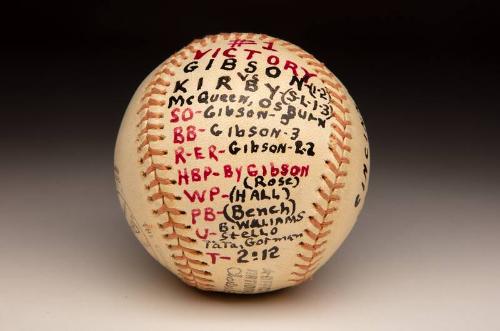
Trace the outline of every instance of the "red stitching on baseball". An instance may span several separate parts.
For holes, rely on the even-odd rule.
[[[331,103],[335,108],[332,113],[334,121],[331,125],[332,132],[329,138],[329,148],[331,155],[338,165],[329,160],[325,160],[325,165],[330,172],[335,175],[334,181],[324,174],[320,177],[329,190],[319,188],[318,192],[320,199],[326,204],[326,208],[319,203],[313,203],[313,207],[318,216],[309,216],[309,227],[304,230],[304,239],[310,239],[311,243],[302,241],[298,246],[305,252],[301,252],[296,255],[302,262],[294,264],[294,267],[299,269],[299,271],[292,271],[290,281],[297,283],[301,283],[310,278],[318,266],[322,256],[324,249],[320,249],[328,242],[326,238],[330,235],[332,231],[329,227],[333,226],[334,221],[325,221],[328,216],[337,212],[339,208],[332,204],[341,200],[341,196],[336,192],[345,186],[345,183],[338,181],[343,177],[347,176],[347,172],[342,169],[342,164],[349,164],[349,158],[345,155],[352,150],[347,141],[352,140],[351,134],[347,131],[352,122],[345,117],[349,110],[342,103],[347,100],[347,96],[341,92],[342,84],[336,81],[335,77],[322,63],[318,61],[311,55],[298,48],[289,48],[292,52],[297,52],[301,58],[312,59],[306,63],[314,67],[314,72],[321,76],[325,77],[320,80],[326,85],[331,98]]]
[[[140,159],[140,163],[144,163],[149,160],[150,164],[142,173],[143,176],[154,175],[154,179],[144,186],[147,190],[156,189],[154,193],[148,196],[148,201],[161,201],[161,206],[152,212],[157,215],[166,215],[167,221],[158,224],[159,229],[171,231],[163,236],[167,240],[175,240],[176,244],[166,246],[171,250],[181,252],[181,254],[173,254],[173,259],[177,261],[184,261],[184,263],[175,262],[177,273],[182,280],[190,285],[204,289],[209,289],[213,287],[211,279],[198,275],[211,276],[210,272],[197,268],[201,266],[207,266],[206,262],[194,258],[190,258],[186,255],[199,256],[203,254],[199,251],[188,247],[182,244],[197,242],[193,238],[178,233],[177,230],[189,230],[190,226],[175,221],[173,216],[186,214],[184,211],[169,206],[168,201],[182,199],[162,189],[161,185],[175,185],[176,181],[163,177],[158,171],[168,171],[172,167],[154,161],[154,156],[166,155],[168,150],[152,147],[150,143],[162,140],[166,137],[155,132],[164,128],[163,124],[151,122],[149,121],[163,118],[162,112],[152,110],[151,107],[163,107],[167,103],[161,97],[165,95],[171,83],[163,78],[162,73],[172,77],[175,73],[166,66],[170,64],[179,68],[182,64],[176,57],[184,61],[187,57],[185,51],[180,51],[163,64],[146,87],[145,92],[141,99],[142,104],[137,113],[141,118],[137,125],[140,129],[138,136],[138,151],[140,152],[147,146]],[[194,49],[191,45],[186,48],[194,53]],[[192,265],[199,266],[196,268]]]

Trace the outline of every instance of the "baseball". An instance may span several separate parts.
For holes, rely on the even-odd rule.
[[[288,42],[262,34],[246,33],[223,33],[195,40],[162,63],[147,76],[133,96],[124,116],[117,139],[115,154],[115,177],[118,195],[128,223],[135,235],[152,257],[188,285],[204,290],[251,294],[271,291],[300,284],[309,279],[337,250],[352,228],[363,205],[369,179],[369,151],[367,133],[361,116],[353,100],[337,77],[311,54]]]

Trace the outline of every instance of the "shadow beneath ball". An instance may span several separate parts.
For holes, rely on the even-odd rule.
[[[284,288],[268,292],[248,294],[236,293],[230,293],[214,291],[207,291],[195,288],[185,284],[184,285],[205,299],[210,301],[214,301],[220,303],[250,304],[257,303],[261,304],[264,302],[278,302],[288,300],[294,297],[301,285],[297,286]]]

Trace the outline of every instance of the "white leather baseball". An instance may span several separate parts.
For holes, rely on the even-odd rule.
[[[115,153],[115,171],[118,195],[130,227],[151,256],[189,285],[205,290],[244,293],[266,292],[299,284],[308,279],[333,255],[350,231],[363,205],[368,182],[369,162],[368,140],[361,116],[346,89],[328,69],[311,55],[291,43],[265,35],[249,33],[232,33],[209,36],[194,41],[159,65],[139,86],[129,105],[120,128]]]

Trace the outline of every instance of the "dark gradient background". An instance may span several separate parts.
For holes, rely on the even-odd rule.
[[[169,3],[150,1],[48,4],[2,4],[1,80],[0,263],[0,330],[294,330],[500,330],[500,286],[499,97],[499,9],[488,1],[448,1],[337,3],[302,2],[301,6],[270,1],[220,4]],[[146,254],[127,226],[114,193],[113,148],[121,118],[134,89],[156,65],[195,38],[224,31],[261,32],[294,42],[312,53],[336,73],[358,103],[366,122],[372,149],[372,173],[366,205],[352,234],[334,257],[310,282],[296,288],[253,297],[203,293],[184,286]]]

